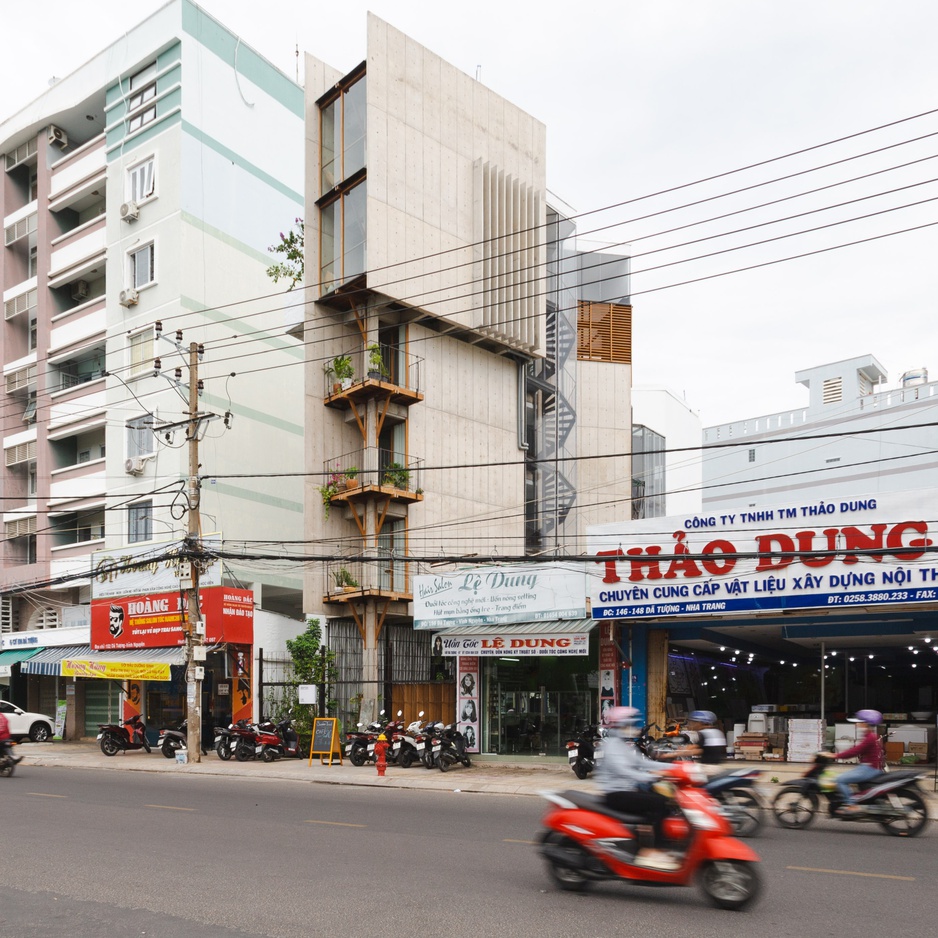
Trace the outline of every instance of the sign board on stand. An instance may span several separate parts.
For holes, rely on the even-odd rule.
[[[338,720],[334,718],[315,718],[313,724],[313,730],[309,761],[310,766],[314,755],[319,755],[321,764],[333,765],[334,757],[338,756],[339,765],[343,764],[343,754],[338,732]],[[329,762],[325,763],[325,756],[329,756]]]

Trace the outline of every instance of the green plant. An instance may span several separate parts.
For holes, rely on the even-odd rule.
[[[320,620],[314,617],[306,619],[307,629],[295,638],[286,640],[287,650],[293,661],[293,678],[289,692],[285,695],[284,706],[285,711],[293,713],[297,732],[307,745],[312,728],[313,708],[298,705],[298,689],[299,684],[334,685],[338,679],[338,671],[336,663],[336,654],[321,644],[322,636]],[[328,708],[332,702],[327,693],[324,707]]]
[[[341,589],[346,587],[353,588],[359,588],[359,584],[350,573],[347,568],[343,567],[333,572],[333,578],[337,587]]]
[[[351,355],[339,355],[334,358],[331,364],[332,371],[338,381],[341,381],[354,378],[354,370]]]
[[[326,519],[328,519],[331,506],[332,499],[338,494],[341,477],[338,473],[333,472],[328,482],[318,487],[324,507],[324,514]]]
[[[352,467],[347,467],[344,471],[346,478],[351,479],[355,479],[359,473],[359,468],[355,466],[350,466]]]
[[[392,462],[385,468],[382,479],[383,484],[392,486],[402,490],[406,490],[408,486],[410,471],[397,462]]]
[[[304,263],[305,231],[303,218],[295,218],[296,227],[287,234],[279,233],[280,241],[276,244],[268,247],[268,252],[282,255],[284,259],[268,267],[266,273],[275,283],[282,279],[289,281],[287,291],[292,290],[304,277]]]
[[[370,345],[367,349],[369,356],[369,371],[377,373],[384,377],[388,377],[389,373],[385,365],[381,349],[377,343]]]

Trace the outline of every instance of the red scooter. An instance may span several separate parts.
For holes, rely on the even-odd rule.
[[[620,880],[628,883],[662,886],[687,886],[697,882],[710,902],[723,909],[742,909],[754,901],[761,891],[761,879],[756,866],[760,859],[749,847],[732,836],[732,829],[716,802],[698,787],[706,779],[701,769],[694,762],[673,763],[662,776],[675,786],[675,812],[661,823],[664,845],[680,862],[676,870],[653,869],[636,862],[640,846],[638,826],[647,824],[647,818],[615,812],[606,806],[601,796],[574,791],[542,793],[552,804],[543,821],[545,829],[540,835],[540,851],[547,861],[549,873],[558,888],[581,892],[591,881]]]
[[[121,751],[145,749],[147,753],[151,752],[151,748],[146,738],[146,727],[138,713],[119,724],[111,724],[99,725],[100,732],[97,737],[102,751],[106,756],[113,756]]]

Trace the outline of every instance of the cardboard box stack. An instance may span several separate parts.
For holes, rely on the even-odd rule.
[[[814,719],[800,719],[794,718],[789,720],[788,729],[788,762],[813,762],[816,753],[823,748],[825,725],[823,721]]]
[[[770,747],[768,737],[765,733],[751,732],[745,732],[734,737],[734,754],[736,759],[761,760],[765,751]]]

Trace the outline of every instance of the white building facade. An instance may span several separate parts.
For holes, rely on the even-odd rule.
[[[303,90],[190,0],[172,0],[112,45],[0,123],[0,149],[4,161],[0,205],[5,237],[0,266],[4,311],[1,350],[7,402],[2,417],[4,529],[0,598],[3,634],[53,629],[73,619],[89,602],[92,551],[168,540],[185,534],[189,509],[184,492],[190,453],[185,422],[189,412],[190,346],[199,345],[201,517],[203,528],[249,542],[295,539],[302,537],[302,482],[263,476],[302,469],[302,346],[289,332],[296,310],[270,296],[268,247],[303,208]],[[235,562],[226,566],[226,581],[253,589],[257,605],[294,620],[302,615],[302,578],[289,572],[260,575]],[[33,708],[50,706],[59,688],[21,687]]]

